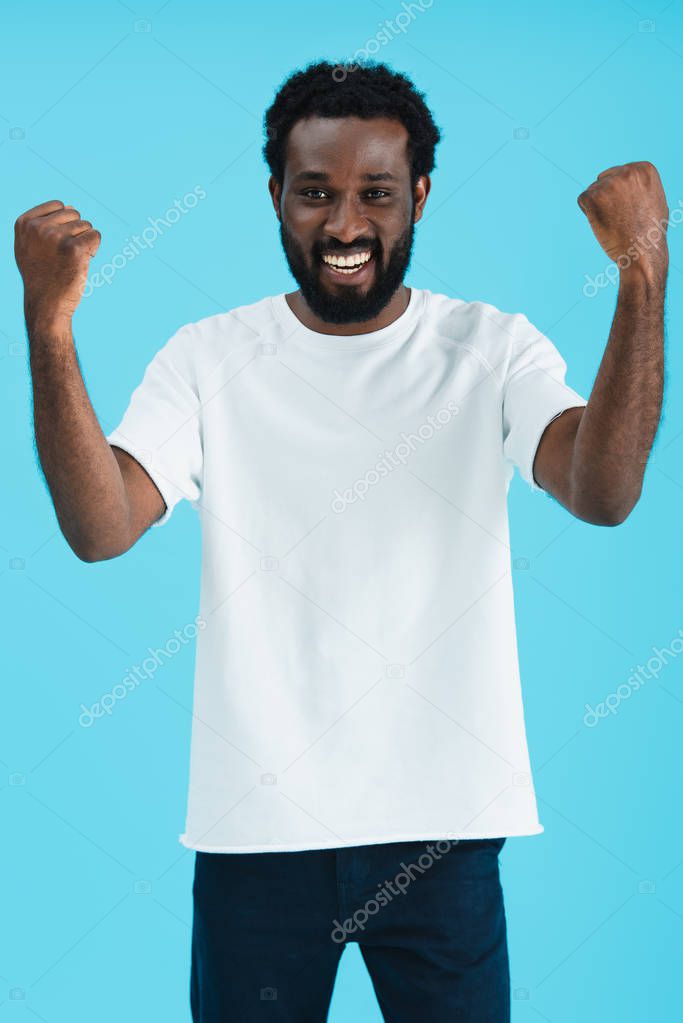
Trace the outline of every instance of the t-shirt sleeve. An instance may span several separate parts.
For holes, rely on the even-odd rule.
[[[533,477],[533,462],[542,435],[549,423],[567,409],[587,405],[587,400],[565,382],[566,363],[553,343],[535,328],[523,314],[516,314],[513,335],[512,350],[503,387],[503,418],[504,456],[517,467],[533,491],[542,490]]]
[[[106,436],[107,441],[131,454],[147,472],[161,493],[167,508],[152,526],[159,526],[167,522],[176,504],[185,497],[195,508],[200,497],[203,457],[200,414],[201,408],[192,371],[191,331],[185,326],[171,337],[147,365],[142,379],[133,392],[119,425]]]

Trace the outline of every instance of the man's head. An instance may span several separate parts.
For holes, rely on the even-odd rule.
[[[325,322],[341,324],[375,319],[401,285],[410,261],[415,223],[420,219],[429,190],[435,148],[441,136],[421,95],[407,78],[382,65],[365,66],[318,63],[290,76],[280,89],[265,116],[266,143],[263,151],[271,172],[269,187],[280,226],[281,240],[292,273],[311,311]]]

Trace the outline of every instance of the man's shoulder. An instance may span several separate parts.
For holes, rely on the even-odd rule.
[[[178,328],[163,346],[170,357],[184,362],[189,360],[195,364],[215,365],[228,355],[241,352],[256,344],[262,344],[269,334],[274,321],[273,296],[267,296],[255,302],[239,306],[187,322]]]
[[[191,333],[196,337],[205,336],[205,337],[216,336],[238,340],[260,337],[274,320],[273,303],[275,296],[266,296],[252,303],[236,306],[225,311],[200,318],[187,324],[181,329]]]
[[[456,298],[442,293],[427,291],[427,313],[431,329],[442,339],[484,351],[500,351],[501,347],[509,347],[525,328],[531,326],[527,318],[523,313],[506,311],[487,301]]]

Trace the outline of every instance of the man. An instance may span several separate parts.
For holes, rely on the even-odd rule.
[[[282,244],[298,289],[182,326],[152,359],[117,429],[104,437],[80,376],[71,323],[101,236],[74,208],[53,200],[31,209],[16,221],[16,256],[24,280],[38,450],[63,534],[76,554],[87,563],[120,556],[186,497],[202,517],[203,560],[188,811],[182,842],[195,853],[191,1004],[194,1021],[265,1020],[319,1023],[326,1018],[340,954],[348,941],[358,941],[387,1021],[508,1021],[508,953],[497,857],[507,837],[541,832],[529,767],[516,650],[506,497],[514,464],[534,490],[545,490],[582,521],[613,526],[624,521],[636,503],[661,412],[667,204],[656,169],[646,161],[608,168],[578,199],[601,245],[620,268],[617,306],[605,353],[588,402],[568,386],[560,353],[525,317],[404,285],[415,229],[426,207],[439,132],[420,92],[384,65],[341,68],[322,62],[288,78],[267,113],[265,153]]]

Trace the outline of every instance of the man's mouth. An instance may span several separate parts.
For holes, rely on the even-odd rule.
[[[322,260],[332,273],[347,276],[351,276],[360,273],[366,265],[372,258],[373,254],[371,250],[362,250],[358,252],[347,254],[337,254],[327,253],[322,255]]]

